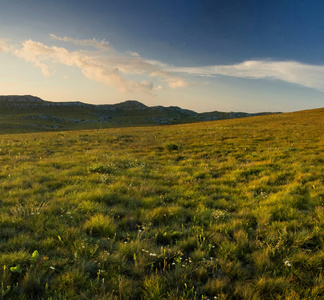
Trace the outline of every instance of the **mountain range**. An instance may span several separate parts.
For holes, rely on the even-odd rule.
[[[157,106],[149,107],[138,101],[130,100],[116,104],[96,105],[79,102],[58,102],[46,101],[40,98],[30,95],[16,96],[11,95],[9,96],[0,96],[0,133],[11,132],[29,132],[55,130],[64,130],[118,127],[178,124],[216,120],[248,117],[260,115],[273,114],[269,112],[255,113],[233,112],[221,112],[217,111],[200,113],[175,106],[166,107],[162,106]]]

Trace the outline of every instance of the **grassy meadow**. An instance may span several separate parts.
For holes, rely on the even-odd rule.
[[[324,175],[324,109],[293,113],[172,126],[102,129],[58,132],[11,134],[0,134],[0,299],[324,299],[324,191],[323,187]]]

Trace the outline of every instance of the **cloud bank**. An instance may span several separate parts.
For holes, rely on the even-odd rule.
[[[0,52],[10,52],[41,69],[43,74],[48,77],[55,73],[56,64],[79,68],[88,79],[103,83],[122,92],[141,92],[150,93],[154,90],[161,90],[167,88],[174,89],[188,86],[188,82],[183,79],[183,75],[214,77],[219,75],[242,78],[278,80],[318,90],[324,92],[324,66],[315,66],[292,61],[252,60],[232,65],[215,65],[199,67],[174,67],[157,60],[147,60],[135,52],[120,52],[114,49],[107,41],[94,39],[75,39],[67,37],[59,37],[51,33],[50,37],[54,40],[73,44],[88,48],[70,52],[68,48],[53,46],[49,46],[39,42],[31,40],[23,41],[20,47],[8,45],[5,40],[0,40]],[[89,47],[94,49],[88,51]]]
[[[322,91],[324,91],[324,84],[323,80],[324,76],[324,66],[317,66],[304,64],[292,61],[283,61],[285,62],[266,60],[252,60],[233,65],[218,65],[190,68],[168,68],[168,71],[209,77],[219,75],[234,77],[256,79],[262,79],[279,80],[300,85],[305,87],[312,88]]]
[[[87,50],[69,51],[65,47],[49,46],[42,43],[31,40],[24,41],[20,48],[11,47],[10,50],[14,55],[31,63],[36,67],[40,68],[44,76],[48,77],[55,73],[55,65],[60,64],[81,69],[82,72],[88,79],[100,82],[117,89],[122,92],[143,92],[150,93],[153,89],[163,89],[160,84],[155,88],[152,79],[154,78],[164,83],[170,88],[177,88],[186,86],[187,84],[182,78],[162,69],[158,66],[142,58],[138,53],[130,52],[122,53],[115,50],[105,41],[99,41],[95,39],[89,40],[79,40],[65,37],[63,38],[51,34],[51,39],[72,43],[81,46],[89,46],[97,49],[92,51]],[[147,79],[140,81],[127,78],[132,75],[139,75]],[[0,44],[0,50],[6,48]]]

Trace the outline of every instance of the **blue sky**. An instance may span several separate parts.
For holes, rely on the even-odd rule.
[[[324,106],[324,23],[322,15],[324,8],[324,1],[246,0],[216,0],[212,1],[176,0],[79,1],[73,0],[1,0],[0,16],[0,94],[30,94],[52,101],[81,101],[94,104],[115,103],[134,98],[148,105],[174,105],[200,112],[216,110],[227,111],[293,111]]]

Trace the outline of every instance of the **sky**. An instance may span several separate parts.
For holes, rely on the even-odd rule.
[[[149,106],[177,106],[199,112],[215,111],[274,112],[285,112],[324,107],[324,1],[318,0],[154,0],[0,0],[0,95],[33,95],[49,101],[80,101],[93,104],[111,104],[129,100],[137,100]]]

